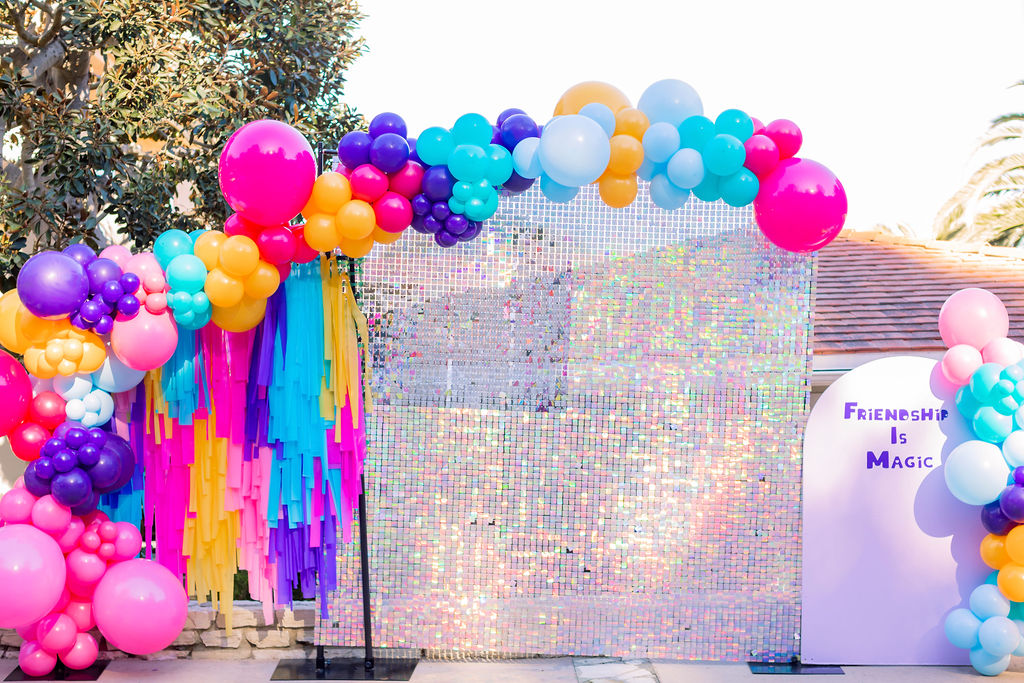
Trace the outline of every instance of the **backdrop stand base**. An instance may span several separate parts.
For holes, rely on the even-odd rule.
[[[51,673],[40,677],[29,676],[22,671],[20,667],[11,672],[3,681],[96,681],[107,667],[110,661],[98,661],[85,670],[74,670],[68,669],[62,665],[58,665]]]
[[[802,675],[845,675],[841,666],[804,664],[797,661],[781,663],[747,662],[752,674]]]
[[[318,667],[316,659],[303,659],[281,660],[270,679],[276,681],[298,681],[321,680],[348,681],[410,681],[418,663],[417,659],[396,659],[374,658],[372,668],[367,668],[366,658],[340,658],[326,660],[322,668]]]

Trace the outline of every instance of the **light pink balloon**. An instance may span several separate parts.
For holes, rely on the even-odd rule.
[[[19,654],[18,661],[20,667],[26,675],[40,677],[48,674],[55,668],[58,659],[52,654],[43,649],[37,641],[28,641],[22,644]]]
[[[981,350],[994,339],[1008,336],[1009,322],[1005,306],[995,294],[980,288],[966,288],[953,293],[944,303],[940,310],[938,324],[940,334],[947,347],[952,347],[958,344],[966,344]]]
[[[107,564],[95,554],[87,553],[79,547],[69,553],[67,557],[67,584],[73,594],[82,597],[90,597],[98,583],[107,571]]]
[[[71,510],[54,499],[52,495],[48,494],[36,501],[32,509],[31,517],[34,526],[58,538],[63,535],[70,525],[72,518]]]
[[[57,540],[59,546],[62,552],[66,554],[71,552],[77,545],[85,529],[85,523],[78,517],[73,517],[66,530]]]
[[[131,654],[143,655],[167,648],[180,633],[186,622],[188,601],[181,580],[160,564],[150,560],[134,559],[112,566],[97,587],[93,599],[93,614],[98,628],[112,645]]]
[[[961,344],[948,349],[941,362],[941,371],[950,382],[959,387],[968,383],[972,374],[983,364],[982,354],[972,346]]]
[[[115,560],[122,561],[138,557],[142,544],[142,537],[138,528],[133,525],[126,522],[117,522],[117,536],[114,542],[115,548]]]
[[[120,315],[114,322],[110,340],[112,349],[119,359],[130,368],[141,371],[151,370],[163,366],[173,355],[178,339],[177,325],[168,310],[155,316],[143,306],[131,320],[124,320]]]
[[[78,631],[85,632],[90,630],[96,625],[92,615],[92,601],[87,601],[71,600],[63,611],[75,624]]]
[[[140,285],[146,281],[148,275],[153,275],[165,282],[165,275],[156,258],[152,252],[148,251],[133,255],[125,264],[124,271],[136,274],[140,280]]]
[[[13,488],[0,498],[0,521],[10,524],[30,523],[32,510],[37,498],[23,488]]]
[[[60,659],[68,668],[76,670],[82,670],[91,666],[96,660],[98,656],[98,644],[95,638],[89,633],[78,633],[76,639],[75,644],[68,652],[61,655]]]
[[[0,628],[14,628],[37,621],[48,614],[58,602],[64,588],[66,573],[64,558],[55,540],[35,527],[25,524],[13,524],[0,528]]]
[[[108,259],[114,261],[123,271],[125,267],[132,255],[129,249],[121,245],[110,245],[100,252],[99,257]]]
[[[58,654],[68,651],[73,647],[78,631],[76,624],[67,614],[57,613],[44,617],[37,626],[37,637],[39,645],[52,654]]]
[[[981,353],[983,359],[985,363],[996,363],[1007,366],[1019,362],[1022,358],[1020,347],[1018,343],[1006,337],[998,337],[986,344]]]

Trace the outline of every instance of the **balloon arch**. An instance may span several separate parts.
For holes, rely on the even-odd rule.
[[[571,202],[581,187],[596,182],[603,202],[621,209],[637,199],[638,178],[649,182],[651,201],[668,211],[694,200],[752,206],[758,225],[769,240],[789,251],[814,251],[831,241],[842,227],[848,205],[842,185],[825,166],[799,157],[801,130],[787,119],[763,123],[734,108],[707,119],[696,91],[681,80],[663,80],[648,87],[634,108],[620,90],[600,82],[580,83],[566,91],[543,127],[518,108],[503,111],[494,124],[479,114],[462,115],[450,129],[432,126],[413,139],[398,114],[378,114],[365,131],[350,132],[338,143],[339,166],[318,176],[313,150],[298,130],[269,119],[248,123],[229,137],[218,168],[223,195],[234,212],[221,230],[164,231],[148,251],[133,254],[124,246],[109,246],[98,255],[82,244],[32,255],[19,274],[17,288],[0,296],[0,344],[24,361],[0,351],[0,432],[28,465],[23,479],[0,500],[0,627],[17,627],[25,641],[19,661],[26,674],[43,675],[60,659],[70,668],[86,668],[98,655],[94,626],[116,647],[139,655],[169,646],[184,625],[187,599],[180,576],[194,597],[231,601],[236,569],[248,570],[250,592],[268,610],[290,602],[294,588],[324,596],[336,586],[335,546],[338,533],[347,541],[365,453],[364,414],[370,407],[366,325],[335,251],[354,260],[403,237],[410,226],[446,249],[478,237],[505,194],[523,192],[538,180],[541,192],[552,202]]]

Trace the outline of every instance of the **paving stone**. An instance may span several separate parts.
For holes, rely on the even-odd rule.
[[[141,656],[142,659],[152,661],[161,661],[181,659],[187,659],[191,657],[191,650],[186,649],[184,650],[164,649],[156,652]]]
[[[293,647],[285,649],[256,649],[252,651],[252,659],[257,660],[297,659],[309,659],[314,656],[312,648],[304,648]]]

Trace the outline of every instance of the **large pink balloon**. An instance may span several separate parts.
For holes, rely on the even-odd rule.
[[[37,621],[48,614],[57,604],[64,588],[66,573],[64,557],[55,540],[43,532],[27,524],[15,524],[0,528],[0,628],[14,628]]]
[[[847,198],[843,186],[832,172],[823,165],[809,159],[792,158],[781,161],[775,169],[762,179],[758,195],[754,202],[755,217],[758,225],[767,238],[778,246],[792,252],[804,253],[818,250],[833,240],[843,227],[847,212]]]
[[[187,597],[181,581],[162,565],[150,560],[134,559],[112,566],[100,582],[93,596],[93,615],[100,632],[116,647],[131,654],[144,655],[166,648],[180,633],[187,619]]]
[[[21,423],[26,415],[32,398],[32,386],[26,371],[18,361],[6,351],[0,350],[0,404],[3,408],[0,412],[0,436],[5,436]]]
[[[270,120],[259,120],[244,125],[230,137],[221,154],[219,164],[219,177],[222,193],[230,207],[246,218],[262,226],[285,224],[299,213],[310,197],[316,176],[316,163],[311,145],[296,129],[284,123]]]
[[[962,343],[981,350],[990,342],[998,338],[1007,336],[1009,328],[1008,314],[999,297],[985,289],[977,288],[964,288],[950,295],[940,309],[938,326],[943,341],[949,348]]]
[[[166,311],[155,315],[143,306],[133,318],[125,321],[120,315],[114,322],[110,338],[111,348],[123,363],[134,370],[147,371],[164,365],[173,355],[178,339],[177,326],[172,316]]]

